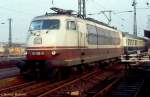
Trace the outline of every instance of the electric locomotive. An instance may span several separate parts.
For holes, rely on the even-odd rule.
[[[70,10],[64,10],[56,8],[52,8],[57,12],[55,13],[47,13],[44,15],[35,17],[32,21],[30,25],[28,38],[27,41],[27,45],[26,50],[27,52],[26,59],[23,63],[18,65],[20,69],[20,73],[25,76],[38,77],[42,76],[51,78],[53,76],[60,76],[62,70],[67,70],[67,71],[72,68],[81,69],[85,66],[86,66],[92,63],[97,63],[100,65],[107,62],[108,63],[112,61],[117,61],[120,57],[120,56],[124,54],[124,47],[125,47],[123,39],[127,41],[127,39],[123,33],[115,28],[107,25],[99,21],[89,18],[84,19],[72,14],[71,15],[72,11]],[[141,41],[142,45],[139,46],[144,46],[144,44],[141,39]]]

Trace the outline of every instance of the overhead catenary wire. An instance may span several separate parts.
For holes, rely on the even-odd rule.
[[[103,9],[106,10],[106,8],[98,2],[94,0],[91,0],[96,3],[94,4],[96,4]]]
[[[96,13],[97,12],[93,13],[89,13],[88,15],[99,15],[104,14],[104,16],[108,21],[109,24],[113,19],[109,19],[113,17],[110,16],[110,13],[113,13],[114,14],[118,12],[122,12],[123,11],[115,10],[109,10],[105,7],[95,0],[89,0],[98,6],[94,6],[98,9],[96,10],[100,10]],[[120,19],[125,21],[126,23],[127,21],[125,19],[119,16],[115,15],[116,16],[120,18]],[[106,12],[105,14],[103,13]],[[106,17],[106,15],[107,15],[107,16]]]

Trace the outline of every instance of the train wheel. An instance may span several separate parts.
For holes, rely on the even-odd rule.
[[[17,66],[20,70],[20,74],[23,78],[28,80],[32,80],[34,77],[33,78],[34,73],[31,73],[31,67],[32,69],[31,64],[30,62],[25,62],[22,64],[18,64]]]
[[[71,69],[71,74],[73,75],[77,75],[78,69],[76,66],[73,66],[69,69]],[[70,74],[70,76],[71,76],[71,75]]]
[[[52,77],[52,81],[56,82],[54,81],[60,81],[62,78],[61,69],[57,68],[52,68],[52,75],[51,73]]]
[[[80,66],[77,66],[78,72],[80,74],[84,73],[83,72],[83,68],[84,69],[82,65],[78,65]]]
[[[17,64],[18,69],[19,68],[21,76],[22,74],[23,76],[23,72],[27,71],[29,67],[27,63],[23,62],[19,64]]]
[[[35,71],[35,77],[36,79],[40,79],[42,77],[41,72],[42,71],[38,68],[36,68]]]
[[[106,68],[109,64],[108,62],[101,62],[99,66],[101,68],[99,69],[105,70]]]
[[[23,78],[28,80],[32,80],[36,79],[36,73],[32,71],[30,70],[32,69],[29,69],[23,72],[22,73]]]
[[[51,80],[52,78],[52,69],[51,64],[46,61],[42,69],[42,76],[43,78]]]
[[[83,64],[84,66],[84,71],[87,72],[91,69],[90,68],[89,64],[85,63],[87,64]]]
[[[62,79],[64,79],[68,78],[71,74],[71,69],[70,71],[71,67],[63,67],[61,71],[62,71],[61,74]]]

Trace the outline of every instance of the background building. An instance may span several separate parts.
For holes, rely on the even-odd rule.
[[[24,55],[25,51],[25,44],[23,43],[12,43],[12,47],[11,45],[10,49],[7,42],[0,42],[0,55],[1,57],[10,55],[11,56],[20,56]]]

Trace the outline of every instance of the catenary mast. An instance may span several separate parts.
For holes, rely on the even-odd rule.
[[[81,17],[86,18],[86,7],[85,0],[78,0],[78,15]]]
[[[132,5],[134,9],[134,19],[133,30],[133,34],[137,36],[137,25],[136,12],[136,7],[137,3],[136,0],[133,0],[133,4]]]

